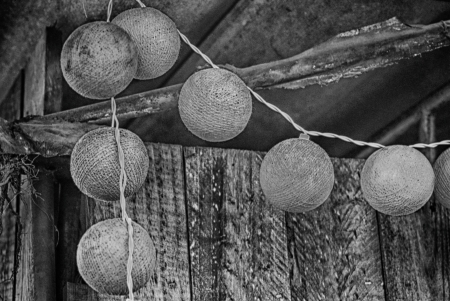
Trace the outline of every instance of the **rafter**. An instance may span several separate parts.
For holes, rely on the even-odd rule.
[[[450,45],[450,40],[447,29],[450,25],[449,21],[423,26],[410,26],[401,23],[394,17],[386,21],[340,34],[324,43],[295,56],[282,60],[240,69],[232,66],[223,66],[237,74],[251,87],[255,89],[285,88],[292,89],[302,88],[314,84],[324,85],[336,82],[343,78],[349,78],[357,76],[374,69],[388,66],[401,60],[411,58],[430,51]],[[111,119],[110,101],[105,101],[100,103],[62,112],[52,114],[26,121],[20,121],[13,124],[0,123],[0,153],[37,153],[47,157],[70,154],[72,145],[88,130],[97,126],[93,124],[104,124]],[[181,84],[117,99],[117,116],[122,120],[144,116],[176,108]],[[22,146],[13,147],[13,140]],[[15,137],[22,137],[19,143]],[[88,127],[87,122],[92,124]]]

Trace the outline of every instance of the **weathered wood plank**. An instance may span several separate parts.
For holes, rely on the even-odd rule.
[[[326,43],[303,53],[288,59],[242,69],[231,68],[236,72],[252,87],[264,87],[268,85],[281,84],[286,81],[298,80],[307,83],[325,83],[324,81],[342,78],[345,68],[352,77],[382,65],[391,63],[401,58],[408,58],[423,52],[445,46],[450,45],[450,40],[443,35],[443,22],[420,27],[414,26],[409,27],[393,19],[388,21],[352,32],[340,35]],[[109,122],[111,117],[110,102],[106,101],[97,104],[59,113],[51,114],[27,122],[23,121],[13,125],[3,125],[0,121],[0,153],[18,153],[22,154],[37,153],[47,156],[55,156],[68,154],[75,141],[67,141],[67,136],[79,138],[84,132],[85,125],[78,124],[70,125],[64,121],[100,123]],[[176,108],[179,91],[181,84],[117,99],[118,106],[117,110],[119,119],[137,117]],[[142,130],[145,126],[135,124],[129,128],[142,135]],[[374,64],[373,60],[381,63]],[[69,127],[71,132],[66,133]],[[60,143],[64,145],[59,148]]]
[[[6,199],[2,199],[2,192],[0,192],[0,214],[1,218],[0,245],[1,262],[0,263],[1,270],[0,279],[0,297],[2,297],[4,301],[12,301],[14,298],[13,288],[15,283],[15,274],[14,267],[16,246],[16,228],[17,216],[11,211],[17,212],[17,205],[18,201],[10,188],[6,187],[0,187],[0,189],[5,189],[4,193],[9,193],[9,196],[11,203]],[[22,76],[18,76],[14,84],[5,99],[0,105],[0,117],[11,121],[20,118],[21,111],[20,109],[22,94]]]
[[[62,110],[63,86],[63,77],[60,62],[60,58],[63,45],[62,40],[62,33],[54,27],[47,28],[46,35],[45,64],[45,84],[44,107],[44,114],[48,114],[58,112]]]
[[[450,216],[445,208],[435,201],[434,195],[420,211],[410,215],[396,218],[379,214],[383,260],[387,283],[386,294],[388,300],[420,300],[424,299],[437,300],[446,300],[450,294],[449,281],[449,269],[447,264],[449,260],[449,237],[448,233]],[[423,107],[420,116],[419,138],[422,143],[431,143],[436,141],[435,132],[434,116],[431,108]],[[424,153],[432,163],[435,159],[435,151],[425,150]],[[446,93],[434,93],[440,97],[444,103]],[[398,282],[391,282],[394,278]]]
[[[16,79],[8,94],[6,96],[3,102],[0,103],[0,117],[8,121],[13,121],[21,118],[21,114],[22,94],[22,90],[23,84],[22,82],[23,78],[21,72]]]
[[[363,160],[339,159],[332,159],[335,170],[335,185],[330,197],[325,203],[318,208],[309,212],[298,214],[287,214],[288,223],[292,297],[293,300],[347,300],[385,300],[383,284],[381,258],[377,226],[376,213],[364,200],[360,188],[359,173],[363,165]]]
[[[23,227],[21,235],[21,259],[16,278],[16,290],[15,301],[35,301],[35,293],[36,293],[34,269],[34,243],[32,229],[33,212],[32,207],[33,201],[33,197],[31,193],[32,187],[30,181],[25,181],[21,188],[20,204],[20,209],[19,213]]]
[[[345,78],[355,77],[374,69],[387,66],[400,60],[410,58],[420,54],[450,45],[450,40],[446,38],[443,24],[449,23],[435,23],[424,26],[407,26],[394,18],[382,22],[341,34],[319,45],[294,56],[281,60],[256,65],[244,68],[237,68],[230,65],[224,66],[236,73],[252,88],[274,87],[282,84],[295,82],[297,88],[317,84],[323,85]],[[176,108],[178,95],[181,85],[177,84],[163,88],[141,93],[117,99],[117,115],[119,119],[133,118]],[[98,123],[107,121],[111,114],[109,100],[95,104],[43,117],[44,119],[57,118],[72,121],[86,121]]]
[[[33,115],[44,115],[45,82],[46,80],[45,76],[46,56],[46,43],[47,37],[45,30],[41,36],[40,36],[35,48],[24,70],[24,106],[23,111],[24,116]]]
[[[129,201],[127,205],[127,211],[130,217],[148,231],[153,240],[157,253],[157,267],[154,275],[144,288],[135,295],[142,300],[190,300],[189,267],[184,189],[184,176],[182,150],[180,146],[175,146],[148,144],[147,148],[149,153],[150,165],[148,176],[142,189],[137,193],[135,198]],[[95,202],[95,207],[89,214],[88,220],[93,223],[107,219],[120,216],[121,212],[119,202],[90,201]],[[108,298],[100,294],[99,298]]]
[[[318,55],[322,50],[315,46],[328,40],[340,43],[332,36],[348,31],[347,36],[358,34],[358,30],[353,29],[380,22],[387,18],[397,16],[408,24],[427,24],[438,19],[440,14],[448,8],[448,4],[432,7],[409,0],[387,4],[384,0],[354,2],[350,0],[344,0],[334,3],[325,0],[300,2],[293,0],[278,1],[264,0],[256,1],[248,0],[241,0],[214,29],[198,47],[209,56],[217,64],[229,64],[239,67],[244,67],[284,59],[305,51],[305,61],[297,66],[306,71],[308,67],[315,68],[319,76],[315,79],[315,83],[327,83],[336,81],[343,76],[354,76],[351,71],[347,72],[344,64],[342,69],[334,73],[334,78],[319,75],[328,60],[324,56],[318,60],[308,60],[306,53]],[[168,84],[183,82],[192,74],[199,65],[205,65],[204,61],[197,55],[193,54],[173,77]],[[294,84],[288,84],[287,87],[296,88],[311,84],[311,75],[303,79],[301,75],[298,82]],[[265,82],[268,76],[274,79],[283,73],[273,68],[274,72],[263,75]],[[353,52],[355,44],[347,46],[347,51]],[[256,76],[249,84],[253,85],[259,80]],[[332,51],[334,55],[341,56],[344,52]],[[384,63],[380,61],[373,61],[375,65]],[[405,51],[411,50],[415,47],[407,47]],[[298,56],[299,62],[303,60],[302,56]],[[353,72],[363,71],[355,68]],[[377,40],[375,36],[368,39]],[[352,64],[351,59],[346,62]],[[268,64],[268,68],[275,67]],[[381,50],[382,46],[377,48]]]
[[[79,284],[68,282],[66,286],[64,288],[64,296],[63,301],[99,301],[99,298],[97,293],[88,286],[87,285]]]
[[[191,258],[191,275],[193,290],[193,300],[291,300],[289,285],[289,274],[287,262],[287,241],[284,214],[265,202],[259,185],[259,168],[261,160],[258,154],[247,151],[225,150],[206,148],[186,148],[185,152],[189,234]]]
[[[21,189],[20,215],[23,226],[20,263],[18,273],[16,280],[16,301],[52,301],[56,300],[55,258],[54,223],[54,209],[55,183],[52,175],[43,171],[38,174],[38,179],[31,183],[27,180]]]
[[[407,216],[395,217],[379,214],[380,233],[385,279],[386,297],[387,301],[400,300],[447,300],[449,295],[448,285],[444,286],[443,275],[447,276],[445,280],[448,284],[449,266],[443,266],[443,262],[448,262],[448,253],[442,253],[448,249],[449,242],[448,237],[448,215],[440,204],[435,204],[431,209],[429,205],[424,206],[420,211]]]
[[[381,243],[386,282],[386,292],[387,300],[447,300],[450,295],[449,279],[450,280],[449,252],[450,241],[449,226],[450,216],[447,210],[437,202],[433,195],[425,206],[415,213],[401,217],[395,217],[379,214]],[[436,141],[434,116],[432,111],[433,107],[429,108],[423,107],[420,116],[419,138],[422,143],[432,143]],[[435,151],[425,150],[423,151],[432,164],[436,158]],[[434,93],[445,102],[447,93]]]
[[[76,266],[76,252],[78,243],[81,236],[80,221],[80,215],[82,200],[82,194],[75,185],[71,179],[64,179],[61,184],[59,203],[58,223],[57,226],[59,233],[58,237],[59,239],[56,249],[55,259],[56,265],[56,283],[58,301],[64,298],[63,297],[66,284],[67,285],[71,282],[75,283],[79,276]]]
[[[31,56],[40,37],[45,32],[45,28],[54,22],[59,12],[59,7],[60,1],[44,0],[29,1],[25,0],[14,1],[10,0],[5,0],[0,3],[0,10],[2,13],[2,17],[0,21],[0,55],[0,88],[0,104],[12,85],[20,70],[24,68],[28,60]]]
[[[15,193],[9,186],[9,192],[7,187],[0,187],[0,189],[5,189],[4,192],[8,194],[8,198],[3,199],[0,191],[0,200],[1,228],[0,235],[0,265],[1,269],[0,278],[0,296],[2,301],[13,301],[14,299],[15,269],[15,263],[16,227],[17,217],[12,211],[16,212],[17,208],[17,200],[15,197]]]
[[[32,183],[36,190],[36,195],[31,199],[32,203],[28,204],[27,209],[32,209],[31,231],[33,242],[33,266],[35,293],[31,300],[36,301],[56,301],[56,295],[55,258],[55,227],[54,223],[55,199],[56,191],[58,191],[58,186],[52,174],[40,168],[37,180]]]

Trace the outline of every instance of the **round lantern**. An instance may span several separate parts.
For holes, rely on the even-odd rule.
[[[361,185],[363,194],[368,203],[375,209],[384,214],[398,216],[410,214],[416,211],[424,205],[429,199],[433,193],[435,177],[432,166],[424,155],[417,150],[408,146],[396,145],[386,147],[379,150],[372,154],[366,161],[361,174]]]
[[[266,155],[261,165],[260,174],[260,183],[267,200],[277,207],[285,211],[296,213],[308,211],[320,206],[327,199],[331,192],[334,184],[334,169],[331,160],[325,151],[319,146],[310,140],[297,138],[283,141],[273,147]]]
[[[118,151],[115,136],[114,129],[109,127],[104,127],[89,132],[82,137],[76,144],[72,152],[70,166],[71,175],[78,188],[86,195],[93,198],[105,201],[116,201],[120,199],[119,183],[120,175],[120,165],[118,157]],[[120,129],[120,141],[124,154],[127,181],[125,189],[125,197],[130,197],[141,187],[145,180],[148,172],[149,162],[148,153],[141,139],[136,135],[130,131],[124,129]]]
[[[64,44],[61,56],[61,66],[63,75],[70,87],[82,96],[93,99],[104,99],[112,97],[124,90],[132,80],[136,74],[138,63],[136,47],[127,32],[118,26],[109,22],[98,21],[83,25],[76,29],[69,37]]]
[[[250,118],[252,111],[252,100],[249,92],[244,83],[238,76],[231,72],[223,69],[207,69],[194,73],[184,84],[180,93],[178,106],[181,119],[189,131],[201,139],[212,142],[219,142],[229,140],[240,134],[246,126]]]
[[[434,165],[434,170],[436,179],[435,186],[435,195],[437,200],[445,207],[450,209],[450,149],[448,149],[439,156]]]
[[[135,78],[140,79],[152,79],[160,76],[167,72],[174,64],[177,60],[180,48],[180,40],[175,23],[166,15],[158,10],[148,7],[126,10],[111,21],[121,27],[130,34],[138,50],[138,69]]]
[[[129,254],[128,233],[127,223],[117,218],[102,221],[90,227],[82,237],[78,245],[76,257],[79,273],[88,285],[98,292],[113,295],[124,295],[128,293],[127,280],[127,263]],[[154,271],[156,260],[156,252],[152,241],[147,231],[135,222],[132,222],[133,228],[133,238],[134,242],[132,275],[133,283],[133,290],[136,291],[143,287],[149,280]]]

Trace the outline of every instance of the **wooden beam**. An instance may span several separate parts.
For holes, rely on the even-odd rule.
[[[46,32],[45,30],[41,36],[40,36],[35,48],[24,70],[24,103],[23,114],[25,117],[31,115],[44,115],[45,82],[46,48]]]
[[[0,59],[0,88],[0,103],[2,102],[15,80],[21,69],[23,69],[34,51],[35,46],[47,27],[55,22],[59,11],[59,1],[49,0],[38,0],[34,1],[20,0],[7,0],[2,2],[0,10],[3,12],[0,22]]]
[[[402,114],[400,117],[383,129],[377,134],[368,140],[385,145],[393,144],[392,143],[401,136],[412,126],[416,124],[424,117],[431,115],[443,105],[450,101],[450,82],[441,87],[436,91]],[[367,147],[356,154],[349,153],[349,156],[359,158],[366,158],[377,149]],[[427,122],[427,119],[422,121]],[[428,126],[427,124],[422,126]]]
[[[386,21],[341,34],[318,46],[290,58],[240,69],[229,65],[223,66],[237,74],[253,89],[276,87],[298,88],[316,84],[323,85],[336,82],[343,78],[355,77],[374,69],[387,66],[400,60],[409,58],[443,47],[450,46],[450,40],[446,35],[445,22],[422,26],[406,26],[394,18]],[[171,109],[177,106],[178,94],[182,85],[180,84],[117,99],[118,120],[139,117]],[[42,117],[46,119],[58,118],[69,121],[104,123],[110,120],[111,113],[109,100],[99,103]]]
[[[394,19],[353,31],[341,34],[330,40],[301,54],[288,59],[241,69],[225,66],[235,72],[252,88],[287,87],[296,88],[314,84],[327,84],[343,78],[356,76],[368,71],[394,63],[401,59],[409,58],[424,52],[450,45],[450,40],[446,35],[446,23],[437,23],[425,26],[406,26]],[[110,101],[105,101],[100,103],[72,110],[51,114],[31,120],[6,125],[5,122],[0,122],[0,153],[41,154],[48,157],[62,155],[68,155],[75,142],[94,125],[90,127],[84,124],[71,124],[67,122],[86,122],[100,124],[108,123],[111,117]],[[153,114],[176,108],[181,84],[129,96],[117,100],[117,113],[120,120]]]

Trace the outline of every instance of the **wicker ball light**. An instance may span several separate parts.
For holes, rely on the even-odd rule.
[[[414,148],[402,145],[393,145],[378,150],[369,157],[365,163],[361,175],[361,185],[363,194],[368,203],[376,210],[384,214],[398,216],[410,214],[421,208],[429,199],[433,193],[435,178],[432,166],[424,155]]]
[[[445,207],[450,209],[450,148],[441,154],[435,162],[433,167],[436,179],[435,180],[435,191],[434,189],[436,199]]]
[[[326,201],[332,190],[334,183],[334,169],[331,160],[325,151],[319,146],[310,140],[297,138],[283,141],[273,147],[265,156],[260,169],[260,183],[267,200],[276,207],[285,211],[296,213],[309,211],[316,208]]]
[[[71,175],[76,185],[82,192],[88,196],[99,200],[108,201],[116,201],[120,199],[119,183],[120,173],[120,167],[117,146],[115,138],[114,129],[109,127],[104,127],[89,132],[79,139],[72,151],[70,166]],[[125,170],[127,178],[127,183],[125,189],[125,197],[130,197],[142,186],[147,176],[149,165],[148,153],[142,140],[135,134],[130,131],[124,129],[120,129],[120,141],[123,149],[125,160]]]
[[[130,34],[138,50],[138,69],[135,78],[140,79],[152,79],[160,76],[167,72],[174,64],[178,58],[180,47],[180,40],[175,23],[166,15],[158,10],[148,7],[126,10],[113,19],[113,23],[121,27]]]
[[[77,264],[80,274],[87,284],[99,293],[103,293],[111,295],[123,295],[128,293],[127,280],[127,262],[129,253],[128,244],[128,234],[127,223],[117,218],[102,221],[90,227],[82,237],[77,248]],[[154,271],[156,260],[156,251],[152,241],[147,231],[137,223],[132,221],[134,246],[132,275],[133,283],[133,290],[136,291],[143,287],[149,280]]]
[[[241,133],[245,128],[250,118],[252,111],[252,100],[249,92],[245,84],[238,76],[231,72],[223,69],[207,69],[194,73],[184,84],[180,93],[178,106],[181,119],[189,131],[201,139],[211,142],[220,142],[232,139]]]
[[[81,26],[74,31],[65,42],[61,54],[61,66],[63,75],[69,86],[76,92],[85,97],[93,99],[104,99],[112,97],[124,90],[132,80],[136,74],[138,65],[137,50],[131,38],[126,31],[116,25],[109,22],[100,21],[85,24]]]

